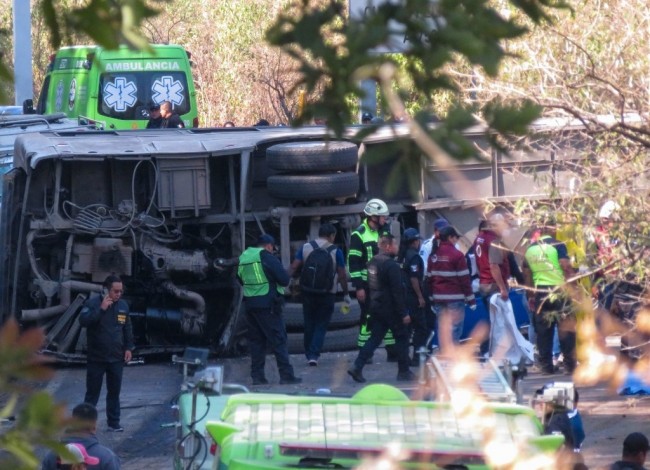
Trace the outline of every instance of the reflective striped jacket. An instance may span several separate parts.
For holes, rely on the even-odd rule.
[[[465,302],[471,305],[475,305],[475,299],[472,291],[470,275],[465,256],[450,241],[441,241],[440,245],[437,251],[429,257],[427,267],[427,280],[431,294],[431,300],[435,303]]]
[[[379,236],[379,232],[371,228],[368,224],[367,218],[351,235],[348,256],[348,270],[350,274],[351,281],[356,290],[367,287],[367,264],[378,252],[378,247],[377,243]]]

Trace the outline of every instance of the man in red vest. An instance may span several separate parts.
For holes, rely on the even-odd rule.
[[[498,292],[503,300],[507,300],[509,293],[508,279],[510,275],[510,271],[507,250],[502,241],[502,237],[508,229],[508,224],[504,216],[499,213],[494,213],[488,219],[488,224],[486,228],[478,233],[474,246],[479,278],[479,291],[488,312],[489,310],[489,298]],[[481,355],[485,355],[489,350],[489,343],[486,339],[481,345]]]

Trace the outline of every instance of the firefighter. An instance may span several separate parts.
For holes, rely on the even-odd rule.
[[[356,291],[356,296],[361,308],[360,332],[358,338],[358,345],[361,349],[370,337],[368,326],[369,303],[368,296],[367,263],[378,253],[378,240],[380,233],[384,229],[389,212],[388,207],[383,200],[377,198],[369,200],[364,209],[365,219],[361,225],[351,234],[348,256],[348,269],[352,283]],[[387,360],[392,361],[397,360],[393,350],[395,341],[389,329],[384,340],[387,351]]]

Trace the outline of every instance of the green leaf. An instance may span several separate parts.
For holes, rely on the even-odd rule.
[[[485,119],[491,128],[503,134],[508,134],[525,135],[531,123],[541,115],[542,107],[529,100],[525,100],[518,104],[505,104],[494,102],[487,105],[483,110]]]
[[[54,0],[41,0],[40,7],[47,27],[50,33],[50,44],[54,49],[58,49],[61,44],[60,26],[57,17],[54,5]]]

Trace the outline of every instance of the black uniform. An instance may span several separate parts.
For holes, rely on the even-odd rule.
[[[265,360],[268,345],[275,356],[281,382],[291,382],[296,380],[288,353],[286,328],[282,314],[283,298],[277,291],[277,286],[288,286],[290,279],[280,260],[264,249],[260,253],[260,261],[265,275],[269,283],[268,293],[264,296],[244,297],[248,326],[248,338],[251,357],[251,375],[254,384],[261,384],[268,383],[265,377]]]
[[[106,374],[107,389],[106,404],[108,427],[116,428],[120,426],[120,396],[125,351],[134,349],[134,342],[128,304],[122,299],[112,304],[106,311],[101,310],[102,296],[92,296],[85,304],[80,314],[79,319],[80,324],[87,328],[87,369],[85,402],[90,403],[96,406],[100,395],[104,374]]]
[[[159,118],[150,118],[146,126],[147,129],[154,129],[161,128],[163,119],[162,117],[157,117]]]
[[[406,301],[408,310],[411,317],[411,324],[409,330],[413,332],[413,363],[419,362],[419,356],[416,354],[420,347],[424,346],[429,332],[426,320],[424,307],[420,307],[417,295],[412,285],[412,279],[416,279],[420,287],[420,291],[424,297],[424,288],[423,284],[424,274],[424,262],[419,254],[419,250],[411,247],[407,249],[402,262],[402,269],[406,291]]]
[[[160,127],[163,128],[183,128],[185,127],[183,122],[180,118],[179,115],[174,113],[170,117],[166,119],[162,119],[162,121]]]
[[[573,450],[575,446],[575,439],[572,426],[568,415],[568,411],[561,408],[546,414],[545,418],[544,433],[546,434],[561,433],[565,438],[564,444],[568,450]]]
[[[395,341],[395,349],[398,365],[398,376],[405,373],[409,374],[408,337],[408,328],[403,322],[404,317],[408,316],[408,311],[406,305],[405,294],[400,264],[396,262],[393,256],[381,253],[372,258],[368,264],[368,279],[370,303],[370,315],[369,324],[371,332],[369,339],[360,350],[354,364],[356,370],[361,371],[367,360],[371,358],[375,350],[381,343],[388,330],[392,330]]]

